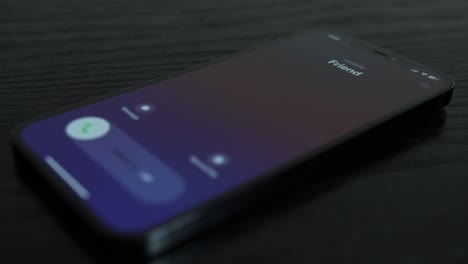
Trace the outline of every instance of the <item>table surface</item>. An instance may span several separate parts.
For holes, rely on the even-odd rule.
[[[252,215],[251,219],[225,225],[188,243],[162,259],[166,263],[192,262],[209,263],[269,262],[298,263],[466,263],[468,259],[468,95],[468,2],[464,0],[368,1],[245,0],[169,1],[65,1],[61,0],[39,1],[3,0],[0,4],[0,167],[0,262],[5,263],[29,263],[33,260],[52,263],[87,263],[95,261],[18,178],[9,141],[9,130],[17,123],[42,112],[53,110],[188,67],[287,35],[320,26],[334,26],[369,41],[443,71],[452,76],[457,84],[452,102],[439,118],[445,121],[410,127],[402,132],[378,142],[375,147],[378,159],[361,161],[361,168],[352,179],[319,195],[305,196],[286,208]]]

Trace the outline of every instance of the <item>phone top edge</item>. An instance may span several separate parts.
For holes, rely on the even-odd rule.
[[[384,50],[392,55],[403,59],[414,64],[411,66],[418,66],[436,72],[442,76],[451,83],[447,88],[448,89],[455,87],[455,80],[449,75],[441,71],[426,65],[417,62],[404,56],[396,54],[386,49],[355,37],[350,34],[336,28],[327,26],[322,26],[312,29],[314,30],[304,30],[271,40],[265,43],[257,45],[229,54],[212,59],[205,62],[166,74],[126,87],[119,88],[115,91],[110,92],[84,100],[84,101],[75,103],[65,106],[61,106],[56,109],[40,114],[36,114],[32,117],[20,122],[10,130],[10,136],[19,132],[31,123],[39,121],[63,112],[70,111],[82,106],[95,102],[136,89],[140,88],[179,76],[216,63],[231,58],[253,51],[281,42],[285,41],[309,34],[314,34],[320,32],[327,32],[331,31],[334,33],[342,34],[354,42],[359,43],[361,48],[368,47],[365,49],[379,49]],[[409,67],[412,65],[406,65]]]

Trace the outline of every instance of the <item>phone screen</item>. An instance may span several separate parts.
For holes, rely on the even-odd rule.
[[[358,45],[354,45],[346,35],[319,31],[279,42],[151,84],[131,90],[31,123],[22,130],[20,137],[31,152],[42,161],[78,196],[104,224],[117,231],[127,233],[137,232],[164,222],[220,195],[316,150],[423,101],[449,88],[452,83],[449,79],[436,73],[394,62]]]

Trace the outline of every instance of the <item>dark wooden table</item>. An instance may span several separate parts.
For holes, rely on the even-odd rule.
[[[88,263],[94,260],[19,180],[8,140],[10,127],[38,113],[52,110],[197,64],[290,34],[320,26],[333,26],[451,74],[457,83],[453,101],[439,118],[446,121],[413,126],[394,136],[377,142],[378,160],[360,160],[361,168],[353,179],[319,195],[305,197],[287,208],[270,213],[253,214],[252,219],[223,226],[185,245],[163,259],[163,263],[268,263],[466,263],[468,259],[468,6],[466,0],[368,1],[249,0],[245,1],[214,0],[202,1],[66,1],[60,0],[41,1],[1,0],[0,8],[0,263]]]

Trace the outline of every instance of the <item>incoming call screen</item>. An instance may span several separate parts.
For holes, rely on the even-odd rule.
[[[28,148],[50,168],[94,213],[106,225],[119,232],[132,233],[164,222],[233,188],[348,134],[406,106],[414,104],[449,86],[436,75],[426,81],[430,87],[421,87],[422,76],[401,65],[354,45],[349,45],[345,36],[323,32],[316,32],[266,46],[184,74],[117,95],[32,123],[23,129],[21,138]]]

